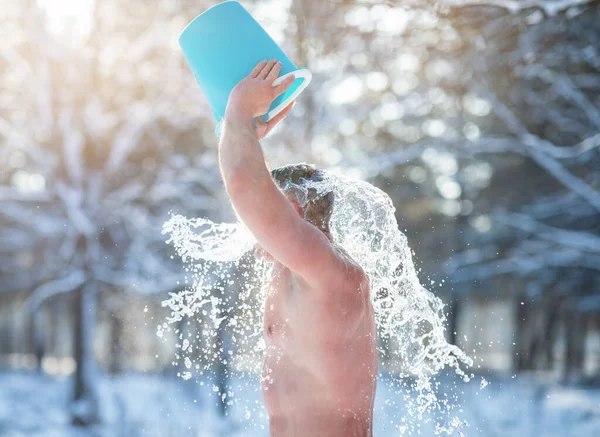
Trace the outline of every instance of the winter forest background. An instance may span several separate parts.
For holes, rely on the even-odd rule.
[[[304,160],[352,177],[367,179],[390,195],[397,209],[397,218],[412,247],[422,283],[448,304],[448,339],[476,358],[472,371],[491,384],[479,393],[466,392],[463,409],[470,423],[465,435],[499,436],[600,435],[600,2],[593,0],[245,0],[245,5],[298,65],[310,68],[314,78],[283,125],[263,143],[271,167]],[[199,383],[176,377],[182,365],[174,362],[176,341],[157,337],[156,328],[168,314],[161,301],[180,288],[184,268],[160,230],[171,212],[221,221],[234,220],[218,173],[216,140],[211,114],[177,44],[178,34],[190,20],[216,2],[207,0],[2,0],[0,22],[0,436],[159,436],[266,435],[264,428],[244,426],[244,418]],[[205,384],[223,388],[236,375],[236,369],[214,368]],[[399,435],[379,422],[374,435]],[[378,409],[392,408],[384,392],[378,394]],[[381,362],[382,378],[394,369],[394,362]],[[228,333],[222,328],[213,341],[226,343]],[[246,394],[260,403],[260,393],[248,387]]]

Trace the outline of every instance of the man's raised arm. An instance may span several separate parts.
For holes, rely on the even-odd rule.
[[[287,114],[291,106],[267,123],[257,119],[257,127],[253,127],[253,118],[266,113],[273,100],[291,85],[293,77],[276,87],[271,86],[281,70],[281,65],[272,61],[268,63],[262,61],[250,74],[235,87],[230,96],[224,120],[224,129],[219,146],[219,163],[225,186],[237,215],[253,234],[263,249],[280,262],[314,285],[333,285],[340,280],[340,269],[344,269],[343,263],[325,235],[313,225],[301,218],[291,203],[275,184],[267,167],[259,141]]]

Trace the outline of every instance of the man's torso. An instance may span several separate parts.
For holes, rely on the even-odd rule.
[[[297,275],[276,261],[273,268],[273,276],[265,302],[264,335],[267,350],[263,370],[263,394],[270,420],[271,436],[290,436],[371,436],[372,413],[377,371],[376,337],[373,310],[368,298],[367,282],[363,272],[363,281],[356,280],[356,275],[351,275],[347,281],[342,281],[349,290],[314,290]],[[355,293],[364,296],[365,305],[360,314],[347,310],[345,296]],[[333,299],[325,299],[318,293],[332,293]]]

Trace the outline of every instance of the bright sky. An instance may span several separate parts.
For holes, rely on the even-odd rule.
[[[38,5],[48,14],[48,29],[55,34],[61,34],[65,33],[79,35],[85,35],[90,31],[92,19],[92,11],[96,0],[37,0]],[[266,29],[273,38],[280,43],[283,39],[283,34],[287,24],[287,12],[290,6],[290,0],[271,0],[256,4],[252,9],[253,15]],[[202,8],[198,8],[198,13],[203,12]],[[245,4],[246,7],[251,6]]]
[[[48,28],[52,33],[61,34],[66,32],[73,36],[78,35],[85,35],[90,31],[92,20],[92,12],[95,0],[37,0],[38,5],[47,13],[48,19]]]
[[[284,37],[284,33],[289,24],[288,21],[288,12],[291,6],[291,0],[271,0],[251,5],[242,0],[242,5],[250,10],[253,16],[265,29],[274,40],[278,43],[282,43]]]

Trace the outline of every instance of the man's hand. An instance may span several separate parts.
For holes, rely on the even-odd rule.
[[[288,77],[280,84],[274,87],[273,83],[278,77],[282,67],[281,63],[271,59],[269,62],[261,61],[246,78],[239,82],[230,94],[226,112],[226,116],[230,115],[236,118],[242,117],[244,119],[250,120],[257,116],[255,129],[256,137],[260,140],[270,132],[276,124],[284,118],[295,102],[293,102],[281,112],[266,123],[259,117],[267,112],[274,99],[287,90],[294,80],[293,76]]]

